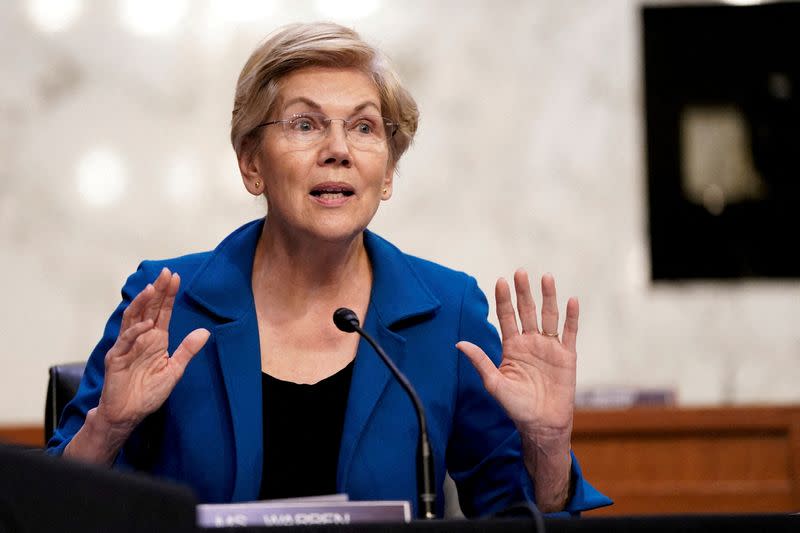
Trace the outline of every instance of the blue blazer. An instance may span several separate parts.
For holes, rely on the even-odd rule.
[[[251,281],[254,251],[264,223],[263,219],[246,224],[227,237],[214,251],[165,260],[143,262],[122,288],[123,300],[108,321],[103,337],[90,356],[77,396],[67,405],[48,452],[59,455],[84,422],[87,411],[98,404],[104,376],[104,357],[118,336],[122,313],[133,298],[166,266],[183,278],[170,324],[170,354],[190,331],[202,326],[212,332],[208,343],[194,358],[163,407],[139,426],[117,457],[117,465],[148,471],[192,486],[201,502],[236,502],[257,500],[261,481],[263,452],[260,344]],[[442,513],[442,484],[447,469],[458,486],[461,506],[467,517],[495,512],[522,500],[533,500],[533,487],[521,460],[520,440],[512,422],[484,388],[472,364],[454,346],[459,339],[479,345],[499,363],[501,345],[495,329],[487,321],[488,303],[472,277],[405,254],[368,230],[363,239],[372,264],[374,280],[364,328],[373,335],[417,389],[427,413],[435,464],[438,510]],[[337,474],[337,489],[355,499],[401,499],[417,503],[415,462],[418,428],[410,400],[371,347],[362,339],[358,346],[344,424]],[[612,503],[584,480],[577,462],[573,460],[574,494],[565,510],[572,513]]]

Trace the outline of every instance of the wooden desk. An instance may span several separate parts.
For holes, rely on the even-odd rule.
[[[586,475],[592,484],[615,500],[615,506],[587,513],[591,515],[609,515],[695,513],[747,513],[800,511],[800,407],[733,407],[694,409],[668,408],[643,408],[624,410],[584,410],[576,412],[573,445]],[[43,431],[40,426],[0,427],[0,441],[41,447]]]
[[[573,446],[591,483],[615,501],[615,506],[589,513],[593,515],[617,515],[673,513],[731,513],[800,511],[800,407],[732,407],[728,408],[641,408],[625,410],[584,410],[576,413]]]
[[[16,425],[12,426],[0,426],[0,443],[28,446],[31,447],[44,447],[44,428],[40,425]]]

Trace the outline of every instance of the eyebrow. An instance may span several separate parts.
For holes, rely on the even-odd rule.
[[[303,103],[316,110],[321,111],[321,105],[306,97],[296,97],[289,100],[284,104],[283,108],[287,109],[293,105],[299,103]],[[380,107],[375,103],[371,101],[366,101],[353,108],[353,113],[356,113],[368,107],[373,107],[380,112]]]
[[[321,106],[317,103],[312,100],[305,97],[298,97],[290,99],[286,102],[283,107],[285,109],[297,103],[303,103],[315,109],[320,110]]]

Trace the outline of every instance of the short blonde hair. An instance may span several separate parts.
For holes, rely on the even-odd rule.
[[[398,125],[397,131],[389,141],[391,163],[395,164],[410,145],[417,128],[419,115],[416,103],[410,94],[403,86],[388,60],[379,50],[365,42],[354,30],[333,23],[289,24],[269,35],[263,43],[255,49],[242,69],[237,83],[231,122],[231,141],[238,158],[245,148],[246,140],[260,138],[259,125],[270,118],[278,98],[281,79],[293,71],[311,66],[341,68],[354,68],[364,71],[372,77],[379,92],[382,115]]]

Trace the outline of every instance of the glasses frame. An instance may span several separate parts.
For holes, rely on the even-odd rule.
[[[345,131],[345,137],[352,142],[349,132],[348,125],[353,122],[361,118],[368,117],[380,117],[386,129],[387,135],[385,139],[372,143],[365,143],[369,145],[377,145],[383,142],[387,142],[394,137],[399,128],[398,124],[385,117],[378,115],[360,115],[350,119],[329,117],[323,113],[313,112],[305,112],[291,115],[291,117],[283,119],[264,122],[257,125],[255,129],[278,124],[282,125],[283,132],[287,139],[294,140],[289,135],[286,129],[286,125],[300,118],[306,117],[310,115],[315,116],[324,117],[325,129],[323,134],[317,139],[311,140],[306,144],[312,144],[327,136],[332,121],[337,120],[341,120]]]

